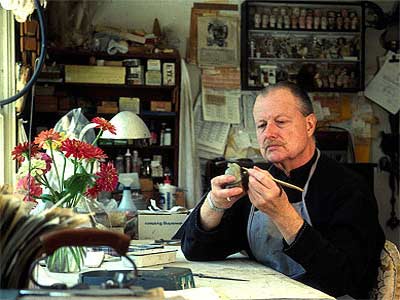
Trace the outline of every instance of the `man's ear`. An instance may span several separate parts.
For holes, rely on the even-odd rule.
[[[317,120],[316,115],[313,113],[312,113],[307,116],[306,115],[306,120],[307,132],[309,136],[312,136],[314,133],[316,128]]]

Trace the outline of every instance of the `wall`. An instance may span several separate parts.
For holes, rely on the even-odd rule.
[[[178,0],[138,0],[132,1],[116,0],[102,1],[94,16],[93,23],[98,24],[114,26],[130,29],[138,29],[142,28],[151,33],[154,18],[158,18],[160,24],[163,29],[168,28],[173,32],[175,37],[182,57],[185,57],[186,49],[186,42],[189,36],[190,17],[191,7],[194,2],[206,2],[208,1]],[[393,231],[384,225],[389,217],[390,209],[390,191],[388,185],[388,173],[376,170],[375,193],[377,197],[380,210],[380,221],[386,232],[387,238],[400,245],[400,227]],[[376,61],[376,57],[385,53],[385,50],[380,47],[378,42],[381,32],[373,29],[367,29],[366,34],[366,82],[371,79],[377,68]],[[380,122],[374,128],[376,133],[382,131],[389,132],[389,127],[387,117],[387,112],[377,105],[373,104],[373,110]],[[380,139],[378,138],[374,140],[371,151],[371,161],[377,163],[382,155],[382,153],[379,147]],[[198,67],[190,66],[190,70],[193,80],[193,90],[195,96],[198,93],[199,73]],[[387,12],[391,10],[395,1],[385,1],[374,1],[379,5]],[[400,207],[400,201],[398,198],[397,205],[397,212],[399,215]],[[235,4],[241,4],[241,0],[234,1],[225,1]]]

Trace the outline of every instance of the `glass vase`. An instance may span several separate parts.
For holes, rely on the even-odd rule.
[[[75,273],[80,271],[84,263],[84,258],[86,253],[84,247],[74,247],[70,246],[68,247],[62,247],[56,250],[52,255],[47,258],[47,267],[50,272],[65,273]]]

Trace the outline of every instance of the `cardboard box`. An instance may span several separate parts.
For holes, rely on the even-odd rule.
[[[172,214],[166,213],[146,213],[140,212],[138,215],[138,239],[159,239],[170,240],[178,230],[183,223],[187,216],[187,213],[176,213]]]
[[[150,110],[152,111],[156,111],[171,112],[172,108],[172,103],[168,101],[151,101]]]
[[[65,65],[65,82],[76,83],[87,83],[110,84],[125,84],[125,67],[103,66],[74,65]]]

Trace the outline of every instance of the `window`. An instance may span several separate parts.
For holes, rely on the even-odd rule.
[[[0,99],[4,99],[15,93],[15,83],[14,79],[15,69],[15,52],[14,37],[15,33],[14,24],[14,18],[12,12],[0,8],[0,51],[2,54],[0,57]],[[11,151],[15,145],[16,137],[16,121],[14,104],[9,104],[0,109],[0,186],[6,184],[14,185],[15,164],[11,160]]]

